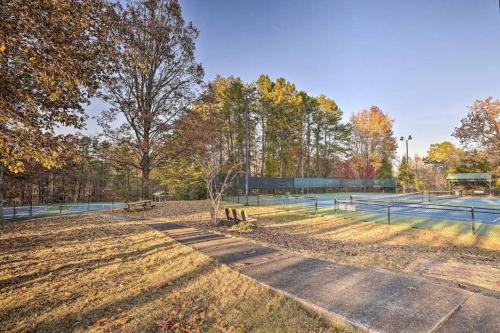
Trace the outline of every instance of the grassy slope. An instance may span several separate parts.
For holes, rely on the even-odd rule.
[[[11,331],[120,331],[210,332],[226,331],[231,332],[316,332],[333,330],[320,318],[302,309],[296,302],[275,293],[251,280],[216,263],[205,256],[140,223],[85,216],[84,215],[5,224],[0,230],[0,330]]]

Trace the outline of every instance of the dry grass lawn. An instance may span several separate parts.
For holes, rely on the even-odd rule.
[[[152,332],[327,332],[336,330],[319,317],[305,310],[292,300],[277,294],[249,279],[218,264],[207,257],[136,221],[130,221],[95,214],[7,223],[0,227],[0,331],[18,332],[117,331]],[[204,203],[172,204],[148,214],[163,214],[174,220],[192,221]],[[169,213],[174,206],[186,208],[183,212]]]
[[[275,247],[300,253],[314,257],[357,266],[372,268],[380,268],[435,278],[455,286],[478,291],[498,297],[500,293],[500,239],[495,235],[479,236],[468,233],[457,233],[450,230],[416,229],[403,224],[391,225],[380,223],[355,221],[347,216],[336,215],[312,216],[298,210],[284,210],[278,207],[246,207],[250,216],[257,218],[257,228],[254,232],[242,234],[218,227],[218,231],[255,240]],[[142,213],[136,213],[136,216],[143,216],[205,228],[211,228],[208,223],[207,201],[186,201],[184,202],[169,202],[161,205],[153,211]],[[239,206],[234,204],[226,204],[230,207]]]

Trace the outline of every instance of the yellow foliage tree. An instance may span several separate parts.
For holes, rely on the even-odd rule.
[[[84,121],[83,106],[95,92],[108,67],[108,55],[111,50],[112,38],[113,6],[102,0],[43,0],[33,1],[12,0],[0,2],[0,165],[5,166],[12,172],[22,172],[26,161],[41,163],[44,167],[55,167],[67,138],[54,136],[54,128],[60,126],[82,128]]]
[[[359,171],[359,177],[367,177],[374,176],[374,174],[369,174],[382,167],[385,160],[388,164],[394,157],[396,146],[396,140],[392,133],[393,121],[388,115],[384,113],[376,106],[372,106],[368,110],[364,110],[352,116],[351,120],[352,124],[353,142],[353,164]]]

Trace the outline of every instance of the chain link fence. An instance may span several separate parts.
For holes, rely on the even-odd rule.
[[[115,209],[120,208],[124,208],[126,204],[121,202],[87,202],[85,203],[74,203],[70,204],[64,203],[45,205],[29,205],[4,207],[2,214],[0,214],[2,221],[7,221],[37,217],[41,217],[63,215],[80,213],[90,211]]]
[[[461,206],[427,203],[412,203],[412,202],[365,200],[361,199],[351,200],[346,200],[334,199],[335,211],[345,211],[371,213],[375,218],[378,214],[378,221],[382,217],[388,223],[412,222],[412,218],[421,225],[444,222],[455,222],[468,223],[472,233],[476,233],[478,227],[485,225],[500,225],[500,209],[483,207]]]
[[[440,193],[440,197],[422,192],[416,192],[397,195],[386,195],[382,194],[378,197],[368,199],[358,195],[349,195],[342,198],[324,195],[307,196],[303,195],[268,195],[238,196],[226,197],[224,200],[251,206],[266,206],[270,205],[279,206],[283,208],[300,209],[312,214],[346,214],[356,219],[393,224],[407,224],[415,227],[432,228],[438,227],[459,229],[463,231],[468,228],[474,235],[479,231],[483,232],[491,226],[500,228],[500,208],[439,204],[441,196],[449,198],[454,197],[453,193]]]

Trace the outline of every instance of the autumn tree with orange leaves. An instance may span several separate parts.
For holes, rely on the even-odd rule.
[[[464,147],[477,153],[478,157],[487,159],[495,168],[495,172],[500,174],[500,100],[489,97],[483,100],[477,100],[469,108],[469,113],[462,119],[459,127],[455,128],[453,135],[460,140],[460,142]]]
[[[394,158],[397,145],[392,129],[393,121],[388,115],[384,113],[376,106],[371,106],[368,110],[364,110],[353,115],[351,119],[352,125],[352,165],[358,172],[358,177],[363,178],[370,178],[379,176],[381,172],[389,166]]]

